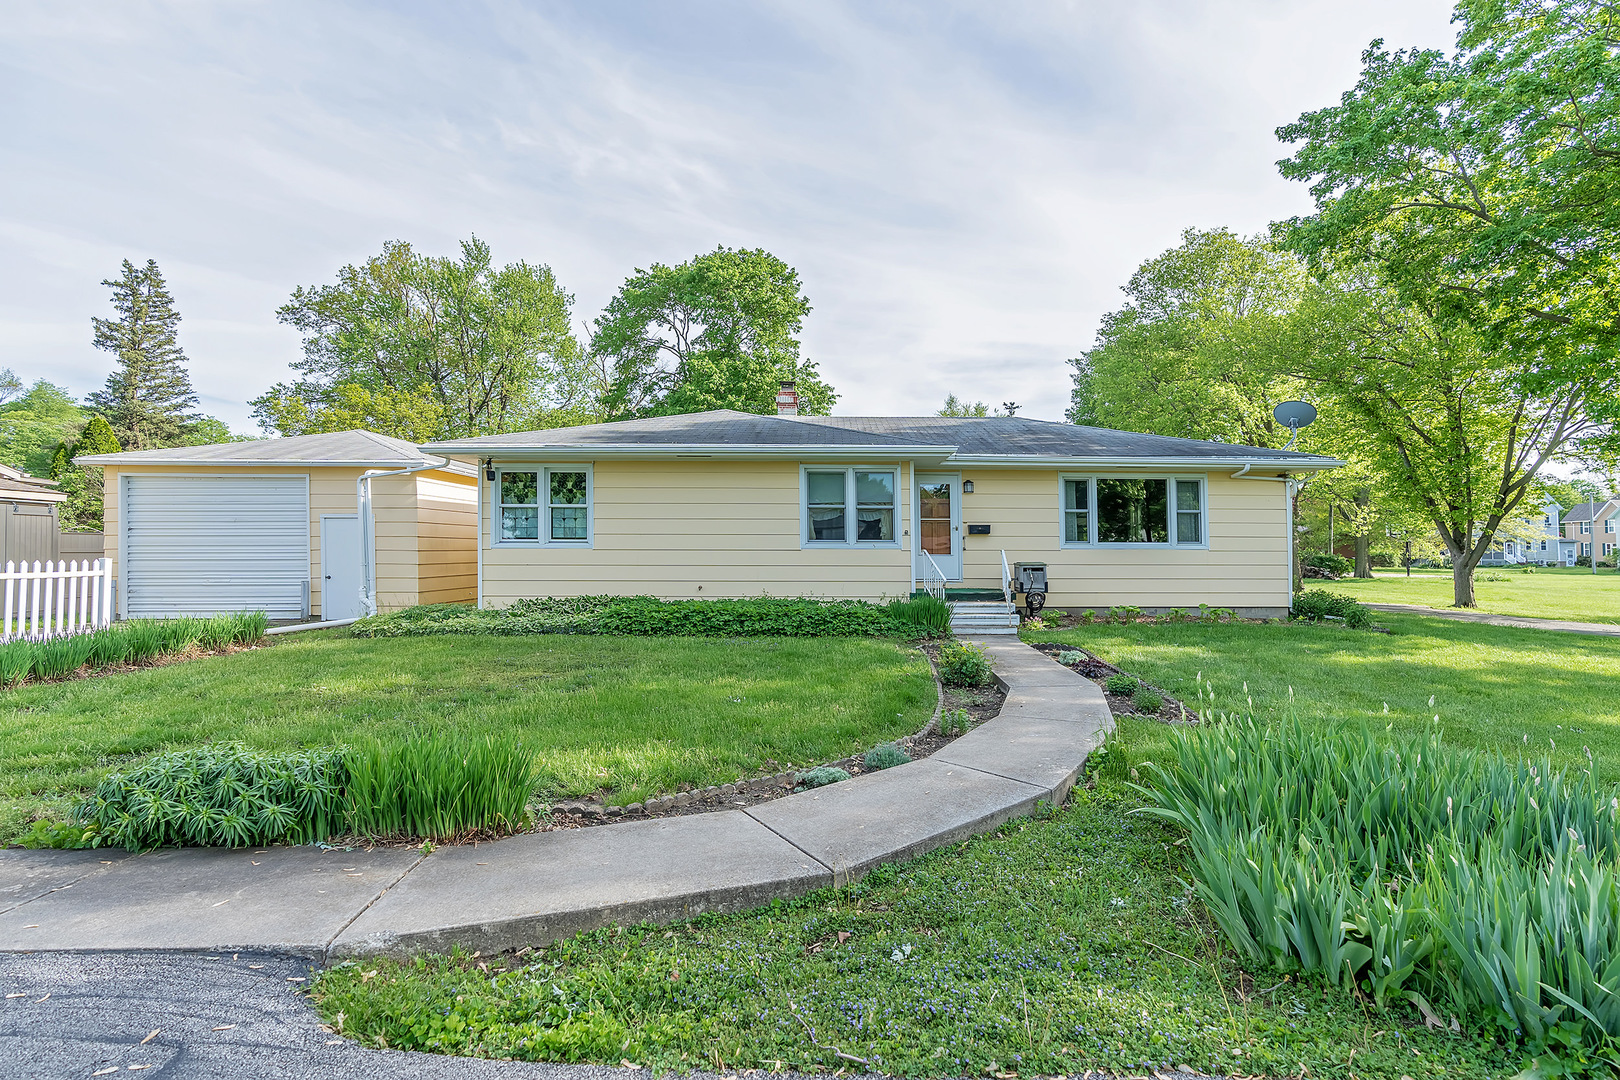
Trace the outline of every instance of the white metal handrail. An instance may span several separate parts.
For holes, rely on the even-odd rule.
[[[925,561],[921,580],[925,592],[943,601],[945,597],[946,578],[941,569],[930,553],[921,551]]]
[[[1004,548],[1001,552],[1002,572],[1002,589],[1005,603],[1012,603],[1012,576]]]
[[[26,561],[21,567],[8,560],[0,579],[3,584],[3,607],[0,611],[0,641],[16,637],[50,637],[86,632],[110,625],[112,609],[110,565],[106,559],[84,560],[33,562],[31,569]]]

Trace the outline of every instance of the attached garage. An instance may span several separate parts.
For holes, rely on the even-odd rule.
[[[414,445],[371,432],[357,431],[83,457],[78,462],[104,468],[106,557],[115,561],[117,613],[122,618],[168,617],[263,609],[275,621],[347,619],[364,613],[368,596],[381,611],[425,603],[471,601],[476,595],[476,492],[473,469],[422,454]],[[370,498],[361,505],[362,478]]]

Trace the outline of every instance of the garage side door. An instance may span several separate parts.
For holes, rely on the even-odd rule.
[[[273,620],[301,618],[305,585],[309,576],[310,528],[307,480],[302,476],[155,476],[126,475],[122,501],[123,556],[119,570],[122,612],[128,617],[166,617],[264,609]]]

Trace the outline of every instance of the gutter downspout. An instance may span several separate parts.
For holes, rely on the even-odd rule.
[[[371,480],[377,478],[411,475],[419,472],[448,467],[448,459],[428,458],[422,465],[393,470],[367,470],[357,480],[357,508],[361,529],[360,546],[361,580],[360,599],[365,616],[377,615],[375,576],[372,556],[374,548],[374,522],[371,500]]]
[[[1291,612],[1294,590],[1294,545],[1295,541],[1294,528],[1294,504],[1297,487],[1295,479],[1291,476],[1270,477],[1266,476],[1251,476],[1250,479],[1281,481],[1285,483],[1285,499],[1287,507],[1286,541],[1287,553],[1287,588],[1285,594],[1288,598],[1288,607]],[[1253,467],[1253,463],[1249,463],[1233,474],[1233,479],[1244,478]]]

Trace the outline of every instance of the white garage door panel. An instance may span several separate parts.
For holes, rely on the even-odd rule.
[[[125,482],[123,505],[124,562],[120,572],[124,614],[130,617],[162,617],[264,609],[272,619],[296,619],[302,616],[305,584],[309,577],[310,533],[307,482],[304,476],[271,477],[129,476]]]

